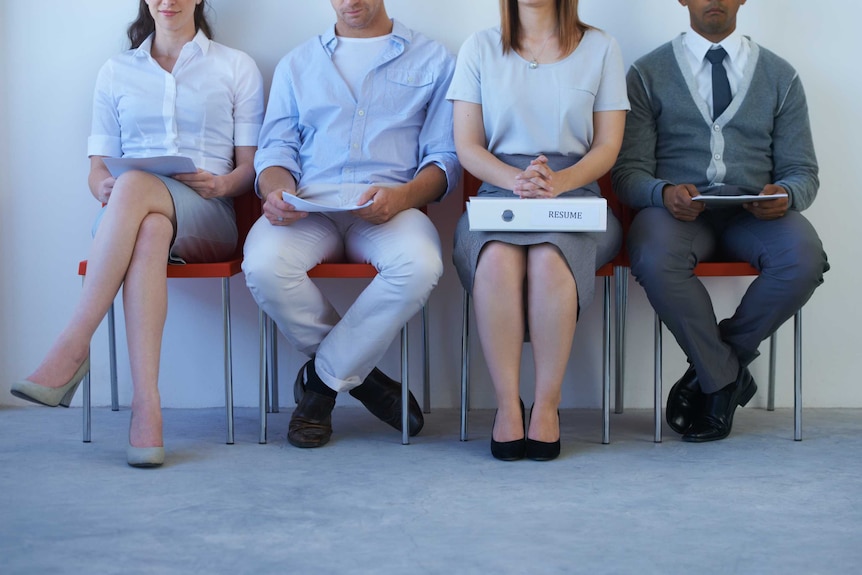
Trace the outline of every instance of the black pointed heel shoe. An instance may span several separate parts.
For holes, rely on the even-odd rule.
[[[505,442],[498,442],[493,439],[493,429],[494,425],[492,425],[491,452],[493,457],[499,460],[508,461],[516,461],[524,458],[526,450],[526,428],[525,431],[525,437],[521,439]],[[522,416],[522,423],[525,427],[525,410],[523,402],[521,400],[520,405]],[[495,413],[494,424],[496,421],[496,411]]]
[[[536,461],[549,461],[555,459],[560,455],[561,447],[560,438],[554,442],[545,442],[526,438],[525,445],[525,456],[529,459]],[[531,419],[532,415],[533,406],[531,406]],[[559,423],[559,409],[557,412]]]

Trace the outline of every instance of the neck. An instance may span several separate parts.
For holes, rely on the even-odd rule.
[[[187,31],[157,30],[157,28],[153,41],[151,53],[153,57],[163,56],[176,59],[179,55],[184,45],[191,41],[196,36],[196,31],[192,29],[191,34]]]
[[[519,17],[521,28],[521,35],[523,40],[530,39],[542,41],[555,32],[558,26],[555,8],[552,2],[545,6],[537,7],[519,7]]]
[[[360,28],[342,25],[342,22],[337,22],[335,27],[337,36],[352,38],[372,38],[384,36],[391,33],[394,27],[392,21],[383,10],[380,16],[368,26]]]

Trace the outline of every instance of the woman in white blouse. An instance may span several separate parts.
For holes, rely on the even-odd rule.
[[[529,198],[600,195],[596,180],[611,168],[620,149],[628,103],[621,55],[614,38],[579,21],[577,0],[500,0],[501,26],[475,33],[462,45],[448,98],[454,101],[454,124],[457,153],[464,168],[483,181],[478,195]],[[528,232],[469,232],[466,214],[459,221],[455,239],[454,261],[463,285],[473,295],[479,335],[499,404],[491,441],[491,454],[498,459],[554,460],[560,453],[559,407],[562,382],[570,352],[579,311],[592,301],[596,269],[613,258],[620,246],[621,232],[618,221],[608,212],[608,230],[600,233]],[[535,400],[527,430],[519,389],[520,363],[525,330],[533,349],[535,368]]]
[[[68,405],[89,367],[88,350],[91,338],[122,285],[133,393],[127,460],[130,465],[144,467],[160,466],[164,458],[158,378],[161,342],[167,307],[166,263],[219,261],[233,254],[238,240],[232,198],[250,190],[254,180],[253,159],[264,111],[262,76],[249,55],[213,42],[205,14],[206,0],[140,0],[138,17],[127,29],[132,48],[110,59],[100,70],[95,91],[92,133],[87,144],[91,165],[88,181],[92,194],[105,205],[97,220],[82,296],[73,316],[36,370],[25,380],[12,384],[13,395],[48,406]],[[103,157],[144,158],[179,154],[192,159],[198,171],[165,177],[131,170],[114,179],[106,167]]]

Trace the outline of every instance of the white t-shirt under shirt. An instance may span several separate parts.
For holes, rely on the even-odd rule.
[[[531,70],[529,62],[513,51],[503,55],[500,27],[479,31],[466,40],[459,53],[456,70],[447,95],[448,99],[481,104],[488,150],[495,155],[507,154],[534,155],[552,153],[582,157],[589,151],[594,136],[593,112],[629,110],[622,56],[617,43],[611,36],[600,30],[589,29],[574,52],[559,62],[543,64]]]
[[[390,34],[383,36],[371,38],[353,38],[338,36],[338,43],[333,54],[333,62],[342,77],[348,85],[355,98],[358,98],[364,80],[385,48],[389,45]]]

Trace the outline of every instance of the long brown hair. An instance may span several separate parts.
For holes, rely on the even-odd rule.
[[[558,25],[557,38],[563,57],[568,56],[576,47],[586,31],[591,27],[580,20],[578,14],[578,0],[556,0],[556,12]],[[518,4],[518,0],[500,0],[502,43],[503,53],[505,54],[512,50],[521,50],[521,27]]]
[[[146,0],[140,0],[137,18],[128,27],[127,32],[132,50],[138,48],[148,36],[154,32],[155,28],[155,23],[149,9]],[[202,30],[207,37],[212,39],[213,35],[205,15],[206,5],[206,0],[202,0],[201,3],[196,5],[194,15],[194,21],[196,30]]]

